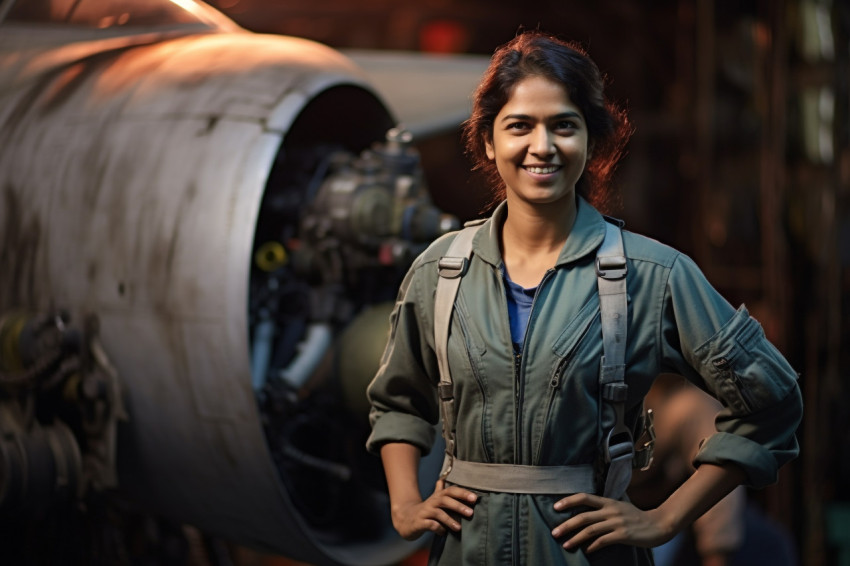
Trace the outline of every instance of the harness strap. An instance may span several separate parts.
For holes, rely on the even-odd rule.
[[[539,494],[558,494],[591,493],[595,492],[595,470],[593,465],[553,466],[536,466],[472,462],[454,459],[452,467],[445,479],[454,484],[484,491],[508,493]]]
[[[435,347],[440,376],[438,391],[446,453],[440,478],[445,479],[452,469],[455,450],[454,433],[454,405],[453,384],[449,368],[447,350],[449,328],[455,300],[460,282],[467,269],[472,251],[472,241],[482,222],[476,223],[467,223],[466,227],[458,233],[438,265],[440,275],[436,287],[434,321]]]
[[[606,221],[606,235],[597,255],[596,266],[602,330],[603,350],[600,373],[600,384],[603,400],[613,407],[615,414],[615,424],[603,440],[603,458],[608,467],[602,496],[618,499],[623,495],[630,481],[634,452],[634,441],[631,430],[625,425],[625,404],[628,394],[628,385],[624,383],[625,371],[625,352],[627,341],[627,324],[628,312],[626,282],[627,266],[620,227]]]

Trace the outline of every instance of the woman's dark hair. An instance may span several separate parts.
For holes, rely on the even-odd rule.
[[[564,86],[571,100],[583,113],[588,130],[588,144],[592,151],[584,172],[576,184],[576,192],[597,206],[605,208],[609,195],[609,184],[616,165],[631,134],[631,129],[625,112],[606,100],[603,93],[605,81],[597,66],[578,45],[566,42],[537,30],[523,32],[495,51],[488,68],[473,95],[473,108],[470,118],[464,123],[463,134],[467,152],[473,160],[473,169],[482,171],[492,184],[497,202],[504,198],[505,188],[494,163],[486,156],[485,139],[492,139],[495,118],[510,97],[515,86],[526,77],[540,76]]]

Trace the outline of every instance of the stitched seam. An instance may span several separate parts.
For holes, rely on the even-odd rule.
[[[658,264],[668,270],[664,279],[664,283],[660,297],[660,302],[657,317],[655,343],[660,346],[656,348],[656,368],[661,368],[663,354],[661,345],[662,343],[662,327],[664,320],[664,308],[666,301],[670,294],[670,280],[673,270],[681,255],[679,252],[674,256],[673,261],[669,267]]]

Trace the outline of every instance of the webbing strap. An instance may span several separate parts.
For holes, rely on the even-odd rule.
[[[627,307],[626,278],[627,268],[620,228],[606,221],[606,235],[597,254],[596,265],[602,327],[603,351],[601,384],[623,383],[624,379],[626,338],[627,338]]]
[[[471,462],[454,459],[452,468],[445,479],[450,483],[478,490],[494,492],[532,494],[558,494],[591,493],[595,492],[595,471],[593,465],[553,466],[535,466]]]
[[[465,227],[459,232],[438,264],[440,276],[438,280],[435,295],[434,327],[435,339],[435,347],[440,376],[438,391],[440,401],[443,435],[446,446],[446,455],[440,477],[444,479],[451,470],[455,451],[453,426],[454,422],[453,385],[448,362],[447,349],[449,328],[455,300],[460,282],[467,269],[472,250],[472,241],[481,224]]]
[[[629,389],[625,382],[625,352],[627,340],[627,323],[628,313],[626,279],[627,267],[620,227],[606,221],[606,235],[597,255],[596,265],[602,329],[603,351],[600,372],[600,384],[603,400],[611,405],[615,412],[615,425],[603,440],[603,456],[608,467],[603,496],[618,499],[624,494],[631,478],[632,463],[634,455],[634,441],[631,431],[625,425],[625,403]]]

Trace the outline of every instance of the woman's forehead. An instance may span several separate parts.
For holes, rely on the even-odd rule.
[[[578,106],[573,102],[569,92],[565,85],[541,75],[531,75],[520,80],[515,83],[499,113],[512,112],[514,108],[520,107],[533,108],[545,106],[550,107],[562,107],[577,111],[583,116]]]

